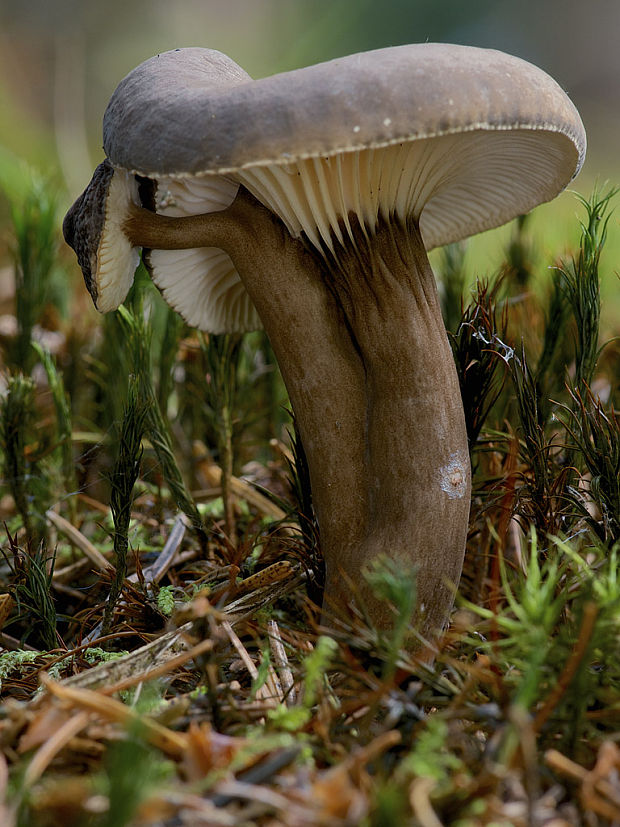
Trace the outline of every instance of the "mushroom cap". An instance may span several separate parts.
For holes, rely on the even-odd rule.
[[[89,185],[67,213],[62,227],[66,241],[76,252],[87,287],[98,310],[105,312],[115,309],[123,302],[131,286],[139,258],[139,249],[131,245],[123,231],[128,205],[142,200],[145,206],[167,215],[189,215],[223,209],[234,201],[239,184],[219,177],[188,185],[168,180],[138,181],[132,171],[107,159],[97,167]],[[198,250],[178,251],[152,250],[146,258],[152,277],[168,301],[191,324],[217,333],[232,329],[247,330],[261,327],[257,314],[230,259],[223,251],[206,248]],[[250,77],[233,61],[218,51],[203,49],[184,49],[183,66],[191,63],[199,67],[202,87],[211,89],[247,81]],[[137,106],[145,89],[140,85],[132,91],[134,80],[150,67],[164,68],[164,77],[172,87],[180,82],[175,73],[179,49],[146,61],[123,81]],[[158,93],[165,99],[165,81]]]
[[[96,168],[89,185],[73,204],[63,222],[63,232],[65,240],[75,251],[89,292],[97,309],[101,312],[106,312],[119,306],[125,298],[131,286],[139,258],[138,250],[130,244],[122,230],[127,204],[137,200],[138,185],[133,176],[123,170],[115,170],[106,159]]]
[[[151,178],[226,175],[244,185],[282,218],[294,236],[305,234],[317,247],[333,247],[333,238],[343,239],[338,226],[352,211],[371,231],[379,216],[415,217],[419,224],[428,249],[497,226],[556,196],[579,170],[585,157],[585,132],[577,110],[558,84],[540,69],[516,57],[492,50],[444,44],[414,44],[358,54],[257,80],[216,88],[203,77],[201,50],[192,49],[163,54],[137,68],[116,89],[104,117],[104,147],[113,164]]]

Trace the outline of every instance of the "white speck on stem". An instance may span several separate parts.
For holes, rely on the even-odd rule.
[[[353,128],[353,132],[356,133],[360,132],[361,127],[359,125],[355,125]]]
[[[465,494],[467,489],[467,473],[463,459],[457,454],[452,454],[448,463],[439,470],[440,484],[441,489],[447,494],[450,499],[462,498]]]

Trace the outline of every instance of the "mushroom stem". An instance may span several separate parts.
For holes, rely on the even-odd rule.
[[[367,455],[369,502],[368,529],[354,560],[341,560],[344,571],[365,565],[381,553],[417,569],[417,627],[425,636],[435,634],[445,623],[454,595],[449,586],[456,586],[460,576],[466,540],[470,499],[470,470],[466,429],[458,380],[442,318],[434,278],[417,225],[412,222],[405,226],[382,223],[370,241],[359,231],[357,252],[340,251],[339,265],[333,274],[335,287],[347,309],[347,320],[364,363],[367,404]],[[375,599],[367,587],[362,586],[362,595],[378,624],[390,622],[389,613]],[[346,589],[336,570],[328,571],[327,592],[337,599],[345,597]]]
[[[127,215],[123,224],[123,232],[133,246],[155,249],[178,250],[204,246],[217,246],[215,240],[222,238],[229,238],[233,229],[227,210],[210,213],[179,217],[173,217],[159,214],[130,202],[127,208]]]
[[[366,531],[368,504],[365,440],[365,383],[363,365],[348,334],[342,314],[333,294],[325,285],[324,263],[299,241],[292,238],[280,220],[243,189],[229,209],[238,231],[234,246],[227,250],[257,310],[272,344],[296,417],[308,463],[314,508],[320,530],[320,544],[328,577],[339,568],[341,560],[353,559]]]
[[[308,462],[326,572],[325,606],[327,610],[351,602],[351,583],[357,588],[377,626],[391,625],[390,609],[375,598],[361,575],[362,569],[381,553],[417,569],[418,629],[430,636],[444,625],[453,597],[450,587],[460,578],[468,523],[470,479],[467,437],[458,380],[441,315],[434,279],[417,224],[382,223],[370,237],[357,226],[355,246],[336,249],[336,257],[327,263],[290,236],[282,222],[242,188],[231,206],[219,212],[180,218],[163,217],[132,205],[124,231],[134,245],[171,249],[207,246],[219,247],[229,253],[270,337],[296,416]]]
[[[326,287],[319,259],[289,234],[282,222],[242,188],[232,205],[221,211],[201,215],[176,218],[159,215],[132,204],[123,229],[133,245],[163,249],[209,246],[221,248],[229,254],[257,310],[274,349],[296,418],[309,466],[313,503],[320,529],[320,543],[328,572],[338,572],[341,560],[352,560],[365,532],[368,509],[365,460],[365,378],[360,358],[345,330],[342,314],[333,295]]]

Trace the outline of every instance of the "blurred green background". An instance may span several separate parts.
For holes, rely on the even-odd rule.
[[[574,187],[587,195],[596,181],[620,180],[620,50],[617,43],[620,32],[620,0],[468,0],[179,0],[0,0],[0,145],[58,181],[61,202],[69,203],[86,186],[94,166],[101,160],[101,120],[107,101],[120,79],[137,64],[155,53],[179,46],[198,45],[221,49],[257,77],[358,51],[410,42],[443,41],[497,48],[521,56],[546,69],[567,91],[581,112],[588,133],[589,147],[587,162]],[[543,207],[535,227],[542,246],[541,255],[560,253],[575,241],[575,200],[565,193],[552,207]],[[477,272],[492,272],[507,231],[489,234],[470,245]],[[613,217],[609,245],[617,251],[618,221]],[[604,292],[615,289],[616,280],[605,278]],[[0,245],[0,266],[7,264],[7,251]],[[565,238],[567,224],[574,236]],[[7,207],[0,204],[0,218]]]

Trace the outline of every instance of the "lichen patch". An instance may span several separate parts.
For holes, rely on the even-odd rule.
[[[441,489],[447,494],[450,499],[462,498],[466,493],[468,489],[468,476],[466,463],[460,455],[455,453],[451,455],[450,460],[446,465],[441,468],[439,472],[440,484]]]

